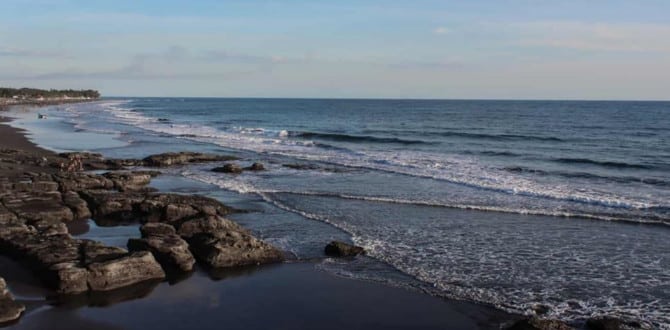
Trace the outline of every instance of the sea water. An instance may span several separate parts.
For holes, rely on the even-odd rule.
[[[154,153],[189,150],[241,156],[243,166],[260,160],[268,170],[234,175],[211,172],[212,163],[168,169],[169,182],[184,180],[187,191],[203,193],[258,211],[236,216],[236,220],[298,258],[319,257],[328,239],[348,239],[367,248],[369,257],[348,262],[325,259],[319,267],[336,274],[421,289],[433,294],[491,304],[512,312],[529,313],[540,304],[549,307],[548,316],[572,321],[602,314],[631,317],[663,326],[670,324],[670,112],[669,102],[501,101],[133,98],[49,107],[46,121],[24,116],[15,124],[29,129],[36,143],[58,150],[91,150],[109,157],[142,157]]]

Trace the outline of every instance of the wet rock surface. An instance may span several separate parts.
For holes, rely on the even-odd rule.
[[[214,168],[211,170],[214,172],[223,173],[238,174],[243,172],[243,168],[236,164],[228,163],[230,164],[224,164],[223,166]]]
[[[0,277],[0,326],[18,319],[21,315],[25,309],[24,305],[15,301],[13,296],[9,291],[4,279]]]
[[[166,271],[175,270],[186,272],[192,271],[196,260],[191,253],[187,242],[179,236],[171,225],[159,223],[149,223],[142,226],[140,229],[143,238],[139,239],[130,239],[128,242],[128,248],[132,251],[150,251],[161,264]]]
[[[324,250],[325,254],[329,256],[338,257],[349,257],[364,254],[365,250],[361,247],[356,246],[342,242],[337,241],[333,241],[327,245]]]
[[[170,153],[147,157],[143,160],[106,160],[100,154],[83,153],[40,156],[20,151],[0,150],[0,236],[0,254],[13,258],[32,270],[49,287],[59,294],[73,294],[115,291],[165,279],[167,271],[190,272],[197,260],[209,267],[227,267],[283,261],[282,252],[254,237],[248,231],[224,217],[235,211],[214,199],[202,196],[156,193],[146,187],[159,171],[129,171],[124,167],[144,165],[159,167],[197,162],[229,160],[231,157],[193,153]],[[143,224],[140,229],[143,238],[128,240],[128,250],[85,239],[71,237],[65,222],[92,218],[101,226],[115,226],[130,222]],[[18,317],[23,310],[22,305],[14,303],[4,288],[0,300],[0,323]],[[81,159],[85,169],[116,169],[103,174],[95,174],[76,171],[66,172],[61,170],[63,162],[73,158]]]
[[[195,163],[210,162],[221,161],[236,160],[236,157],[222,155],[208,154],[192,152],[179,152],[177,153],[166,153],[150,156],[143,159],[143,165],[151,167],[162,167]]]

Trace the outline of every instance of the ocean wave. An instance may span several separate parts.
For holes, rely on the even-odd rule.
[[[620,162],[610,161],[604,161],[594,160],[586,158],[556,158],[552,160],[559,163],[570,164],[576,164],[593,165],[602,167],[624,169],[653,169],[653,167],[651,166],[640,164]]]
[[[584,172],[550,171],[527,167],[521,166],[509,166],[503,168],[503,170],[515,173],[528,173],[536,175],[541,175],[556,176],[568,178],[577,178],[593,180],[600,180],[609,182],[624,183],[628,184],[635,183],[664,187],[666,186],[670,186],[670,181],[660,179],[640,177],[624,176],[607,176]]]
[[[599,189],[589,186],[574,186],[564,183],[548,185],[526,177],[495,168],[488,167],[477,159],[470,157],[429,153],[417,150],[408,150],[401,153],[389,151],[359,150],[341,150],[321,145],[308,140],[298,140],[279,136],[281,131],[259,134],[242,134],[237,131],[226,131],[205,125],[183,124],[167,124],[157,123],[157,119],[117,106],[107,108],[119,121],[154,132],[206,143],[212,143],[228,148],[289,157],[306,161],[315,161],[339,166],[385,172],[443,181],[468,187],[514,195],[581,203],[588,205],[595,204],[620,209],[644,209],[649,207],[666,205],[667,201],[662,194],[639,194],[635,191],[626,192]]]
[[[408,237],[406,231],[391,227],[387,230],[378,226],[362,226],[336,216],[332,218],[317,211],[306,211],[269,193],[260,193],[261,198],[282,210],[297,214],[307,219],[327,223],[350,234],[354,243],[365,248],[368,256],[386,263],[398,270],[428,285],[426,293],[439,296],[488,304],[509,312],[534,315],[533,308],[539,304],[550,307],[548,316],[569,321],[578,321],[596,315],[623,315],[643,321],[646,325],[669,322],[667,308],[658,306],[659,301],[647,296],[639,300],[623,300],[613,298],[612,293],[599,289],[604,285],[622,285],[619,280],[602,276],[600,271],[588,271],[578,274],[574,273],[584,269],[583,264],[599,263],[621,269],[625,262],[617,259],[614,266],[605,259],[590,259],[590,253],[580,253],[568,264],[572,269],[552,271],[544,269],[543,264],[549,259],[571,258],[575,253],[569,245],[558,247],[550,256],[531,250],[521,263],[514,249],[523,248],[525,243],[493,253],[482,248],[481,244],[467,238],[468,243],[462,244],[463,232],[469,229],[462,229],[445,239],[441,234],[434,236],[428,232],[414,232]],[[567,293],[561,288],[574,279],[588,281],[590,286],[578,295],[581,299],[574,299],[575,294]],[[345,272],[345,276],[374,280],[380,280],[374,276],[369,277],[362,268],[355,272]],[[439,248],[432,244],[417,246],[411,243],[415,239],[430,241],[438,240]],[[493,272],[490,269],[507,269],[514,272],[514,276],[510,278],[509,274]],[[648,281],[656,285],[662,284],[664,273]],[[657,271],[660,265],[648,264],[649,271]],[[498,230],[477,234],[498,236]],[[550,280],[549,286],[533,285]],[[391,285],[405,286],[403,282],[392,282]],[[641,315],[641,310],[658,312]],[[541,266],[536,268],[527,268],[529,263]],[[443,244],[452,244],[452,248],[445,249]],[[629,285],[646,285],[634,282]],[[528,260],[529,253],[533,261]],[[387,277],[381,281],[390,281]]]
[[[239,180],[233,180],[216,175],[190,172],[184,172],[183,175],[191,179],[206,183],[215,185],[223,189],[243,194],[255,194],[267,197],[282,194],[356,200],[379,203],[383,203],[446,208],[487,212],[513,213],[514,214],[548,216],[568,218],[580,218],[594,220],[614,221],[647,224],[670,225],[670,207],[664,207],[657,206],[638,209],[637,212],[608,212],[604,211],[598,212],[593,211],[589,212],[577,209],[534,208],[506,206],[483,205],[433,200],[400,198],[396,197],[357,195],[333,192],[313,191],[298,191],[258,188],[252,183]],[[601,206],[601,201],[596,201],[590,204],[596,206]],[[645,213],[644,218],[641,214]]]
[[[349,142],[359,142],[363,143],[368,142],[372,143],[401,144],[405,145],[424,144],[435,144],[431,142],[419,140],[413,140],[388,137],[379,137],[367,135],[356,135],[332,133],[289,131],[287,136],[294,137],[334,141]]]
[[[451,131],[444,131],[444,128],[438,127],[434,127],[439,130],[432,131],[414,130],[403,130],[393,131],[397,134],[407,134],[431,137],[429,136],[442,137],[455,137],[471,139],[496,140],[497,141],[529,141],[527,140],[535,141],[558,142],[564,142],[568,141],[567,139],[557,138],[559,137],[532,135],[516,134],[497,134],[475,133],[450,130]],[[379,130],[367,130],[363,132],[378,133],[389,133]]]
[[[447,131],[445,132],[417,132],[418,134],[422,134],[428,136],[453,137],[458,137],[462,138],[491,140],[502,141],[526,141],[530,140],[535,141],[558,142],[566,142],[567,140],[561,138],[533,135],[509,134],[493,134]]]

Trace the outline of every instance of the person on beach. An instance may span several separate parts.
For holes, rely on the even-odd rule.
[[[67,158],[69,159],[67,165],[64,162],[60,164],[60,170],[62,171],[69,172],[82,171],[84,170],[83,165],[83,163],[80,155],[71,155]]]

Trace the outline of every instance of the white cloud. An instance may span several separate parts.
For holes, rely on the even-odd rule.
[[[445,27],[438,27],[434,29],[433,32],[436,35],[445,35],[450,33],[451,32],[450,29],[449,29]]]

